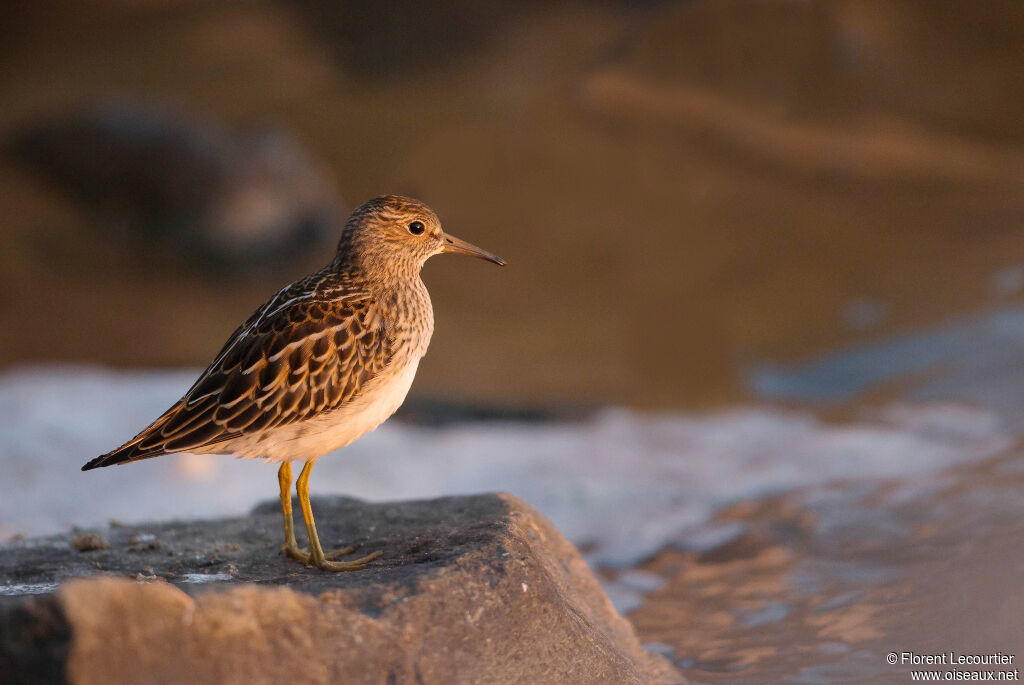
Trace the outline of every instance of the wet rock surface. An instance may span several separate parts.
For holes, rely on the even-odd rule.
[[[422,501],[372,504],[342,497],[313,500],[324,546],[354,545],[358,556],[379,548],[384,555],[361,572],[329,574],[280,556],[280,514],[276,503],[261,504],[250,516],[231,519],[111,527],[102,532],[110,547],[77,551],[74,534],[18,541],[0,547],[0,681],[51,682],[65,676],[75,682],[275,682],[284,680],[374,682],[684,682],[665,659],[642,649],[629,623],[617,614],[577,551],[537,511],[510,495],[482,495]]]

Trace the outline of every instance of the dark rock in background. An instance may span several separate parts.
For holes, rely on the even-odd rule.
[[[668,661],[642,649],[629,623],[617,613],[576,550],[537,511],[510,495],[482,495],[423,501],[371,504],[339,497],[314,501],[322,540],[331,546],[353,543],[359,555],[378,548],[384,555],[364,571],[330,575],[279,556],[281,517],[274,503],[260,506],[251,516],[218,521],[153,524],[133,528],[116,526],[105,532],[110,548],[75,552],[70,534],[0,546],[0,682],[53,682],[63,675],[77,683],[173,682],[310,682],[683,683]]]
[[[226,267],[268,268],[310,253],[337,238],[344,212],[334,192],[330,171],[311,157],[288,133],[271,127],[232,128],[184,109],[111,98],[81,110],[28,125],[5,142],[8,153],[59,191],[83,205],[100,232],[134,247],[143,260],[173,255],[190,264],[202,263],[214,270]]]

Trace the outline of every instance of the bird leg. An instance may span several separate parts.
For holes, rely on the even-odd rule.
[[[308,482],[313,465],[311,461],[305,464],[296,482],[296,488],[310,543],[310,554],[309,562],[322,570],[337,571],[346,571],[361,570],[371,561],[381,556],[381,552],[377,551],[355,560],[343,562],[331,561],[330,558],[352,552],[352,547],[347,547],[325,555],[319,540],[309,498],[309,489]]]
[[[291,482],[291,473],[290,462],[286,461],[281,464],[278,474],[283,515],[284,520],[285,542],[281,549],[287,556],[309,564],[311,557],[310,553],[299,548],[295,535],[290,492]],[[347,547],[325,554],[325,558],[330,559],[351,553],[354,548]]]
[[[310,559],[310,554],[300,549],[295,536],[291,496],[290,490],[292,481],[290,461],[283,461],[279,469],[278,475],[284,524],[285,542],[280,550],[290,557],[307,563]]]

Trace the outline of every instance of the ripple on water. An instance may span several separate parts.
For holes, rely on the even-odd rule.
[[[892,483],[877,483],[873,492],[830,486],[740,502],[718,514],[719,520],[742,522],[747,532],[721,550],[700,553],[682,546],[665,550],[640,568],[667,581],[630,615],[642,641],[669,647],[673,654],[687,656],[673,661],[693,681],[751,685],[769,682],[821,684],[895,682],[909,676],[909,670],[887,664],[886,653],[895,649],[921,650],[923,644],[943,649],[1015,653],[1024,627],[1024,597],[1011,591],[1024,564],[1024,475],[1006,466],[1024,460],[1024,451],[1016,450],[986,461],[933,476],[947,485],[943,488],[915,487],[911,497]],[[838,520],[856,525],[836,526]]]

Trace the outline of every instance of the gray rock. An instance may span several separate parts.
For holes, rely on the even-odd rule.
[[[332,175],[324,164],[313,158],[292,136],[275,127],[231,127],[214,118],[179,107],[142,102],[129,98],[110,98],[65,115],[26,125],[4,142],[5,151],[56,189],[84,207],[101,233],[127,245],[143,259],[152,260],[155,253],[177,257],[190,266],[205,266],[212,272],[236,268],[273,270],[279,263],[315,253],[336,240],[345,213],[335,193]]]
[[[279,556],[280,516],[276,503],[261,505],[249,517],[203,522],[176,522],[106,529],[107,549],[76,552],[71,534],[11,543],[0,547],[0,682],[58,682],[66,678],[77,683],[182,682],[196,683],[255,682],[463,683],[680,683],[684,681],[665,658],[644,650],[628,622],[618,614],[576,550],[535,510],[510,495],[484,495],[421,501],[373,504],[340,497],[314,500],[321,540],[327,545],[355,544],[357,555],[379,548],[384,555],[362,572],[327,574]]]

